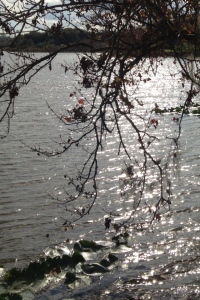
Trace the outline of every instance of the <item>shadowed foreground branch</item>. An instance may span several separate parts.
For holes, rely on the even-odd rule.
[[[147,227],[155,220],[160,220],[162,214],[169,210],[172,199],[172,184],[169,176],[172,166],[178,170],[179,154],[179,141],[184,114],[198,93],[199,79],[199,47],[200,43],[199,26],[199,8],[198,1],[162,1],[158,0],[140,1],[131,0],[117,1],[57,1],[53,4],[43,1],[17,1],[0,3],[1,14],[0,27],[8,42],[1,44],[0,55],[0,86],[1,108],[0,122],[2,126],[1,137],[6,137],[10,129],[11,119],[14,113],[15,105],[24,86],[45,67],[49,67],[49,72],[53,72],[52,62],[59,53],[69,51],[77,51],[77,63],[72,66],[63,60],[63,72],[73,71],[79,78],[79,87],[74,87],[68,98],[77,97],[77,103],[62,114],[57,113],[52,107],[48,106],[65,128],[65,136],[55,141],[57,150],[48,151],[37,147],[29,147],[39,155],[56,156],[68,154],[73,155],[74,148],[82,154],[83,160],[82,165],[75,165],[76,175],[72,177],[68,174],[64,175],[68,182],[65,199],[55,199],[64,206],[66,212],[63,226],[72,228],[74,223],[89,213],[98,197],[99,153],[105,148],[109,136],[113,136],[118,144],[118,155],[124,155],[125,166],[120,178],[121,197],[132,194],[134,202],[131,210],[127,209],[122,221],[112,224],[110,217],[117,214],[106,209],[108,214],[104,224],[108,230],[111,223],[115,230],[132,226],[142,229]],[[179,118],[175,118],[173,125],[176,131],[171,139],[171,148],[165,159],[159,157],[156,151],[157,143],[162,147],[160,123],[155,113],[164,113],[155,101],[151,110],[137,96],[138,91],[146,85],[151,86],[151,79],[162,67],[168,55],[176,66],[183,89],[186,82],[190,82],[190,88],[186,90]],[[28,30],[39,34],[45,33],[47,37],[43,45],[48,53],[44,53],[39,56],[24,51],[24,35]],[[81,42],[71,41],[66,37],[66,28],[73,28],[81,34],[82,38]],[[139,222],[137,218],[138,211],[144,211]],[[82,205],[82,199],[87,199],[87,205]],[[169,69],[168,75],[174,76]],[[32,47],[36,46],[32,40]]]

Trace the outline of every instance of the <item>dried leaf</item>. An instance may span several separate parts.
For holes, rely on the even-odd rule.
[[[84,100],[82,99],[81,98],[78,102],[81,104],[84,104]]]
[[[66,122],[71,122],[71,118],[64,118],[68,121]]]

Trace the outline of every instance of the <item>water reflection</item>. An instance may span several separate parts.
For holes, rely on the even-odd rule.
[[[50,139],[57,139],[61,133],[65,136],[65,129],[56,119],[52,112],[47,110],[46,101],[59,113],[63,114],[63,108],[72,108],[76,102],[75,98],[68,98],[72,87],[78,80],[70,74],[66,75],[62,73],[59,63],[65,54],[61,54],[57,59],[54,67],[58,81],[54,80],[56,75],[44,70],[39,79],[35,77],[29,87],[23,87],[20,99],[16,103],[16,111],[10,136],[0,145],[1,169],[1,204],[1,219],[0,223],[2,236],[0,248],[1,252],[0,263],[14,262],[16,256],[20,262],[29,261],[37,257],[49,245],[49,241],[44,237],[49,233],[54,244],[67,238],[72,241],[83,238],[98,240],[100,235],[109,241],[115,232],[113,227],[105,233],[104,222],[105,210],[115,212],[113,223],[128,217],[137,197],[134,184],[124,181],[127,177],[123,172],[124,168],[125,154],[117,158],[118,148],[117,132],[107,137],[107,141],[104,151],[99,153],[100,161],[98,181],[99,198],[95,206],[95,215],[86,216],[84,223],[78,223],[75,229],[61,230],[60,226],[63,222],[63,212],[61,208],[62,203],[53,201],[46,195],[51,194],[56,197],[64,194],[63,188],[66,184],[64,176],[66,171],[71,177],[74,173],[74,157],[78,166],[84,159],[77,150],[69,155],[53,159],[37,156],[21,144],[20,139],[33,146],[40,146],[50,150],[54,144]],[[136,284],[141,286],[163,284],[163,298],[169,293],[184,295],[192,292],[199,293],[199,286],[197,282],[199,278],[200,233],[199,200],[200,169],[199,156],[199,125],[196,121],[197,117],[188,116],[184,122],[180,149],[177,155],[169,165],[173,169],[169,176],[173,184],[171,213],[164,212],[160,221],[151,226],[147,232],[135,228],[134,223],[130,230],[129,243],[132,247],[133,251],[122,258],[122,271],[126,269],[126,275],[123,271],[120,276],[123,280],[121,284],[117,283],[119,290],[134,289]],[[182,96],[182,89],[181,82],[166,76],[166,70],[162,69],[152,80],[145,83],[141,83],[136,96],[144,105],[134,104],[139,114],[147,115],[151,112],[154,101],[162,108],[168,105],[176,106]],[[175,125],[172,121],[172,115],[158,115],[158,121],[160,142],[154,144],[153,155],[164,162],[168,159],[170,140],[164,138],[174,136]],[[133,223],[142,222],[148,216],[149,204],[157,192],[157,174],[153,171],[148,173],[148,179],[149,189],[146,195],[146,205],[142,210],[138,210]],[[138,143],[134,142],[135,135],[122,117],[119,122],[125,137],[125,141],[137,160],[141,160],[141,153]],[[91,204],[87,198],[78,204],[78,208]],[[124,196],[121,192],[123,184],[130,192]],[[134,271],[135,277],[131,283],[125,282]],[[142,174],[139,169],[135,171],[135,177],[140,178]],[[135,115],[135,124],[140,124],[140,119]],[[142,297],[150,297],[144,287],[144,293]],[[171,64],[172,72],[176,70],[176,66]],[[154,289],[155,297],[159,297],[155,287]],[[73,55],[69,54],[67,58],[73,60]],[[91,146],[92,142],[88,141],[87,147]],[[163,61],[167,68],[168,61]],[[184,284],[188,285],[184,288],[180,286]],[[170,86],[173,79],[173,88]],[[155,208],[151,205],[152,212]],[[176,178],[179,173],[180,177]]]

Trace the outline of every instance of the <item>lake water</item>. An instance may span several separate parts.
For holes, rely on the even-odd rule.
[[[127,200],[120,196],[119,177],[124,166],[125,156],[117,157],[117,142],[114,135],[107,138],[107,145],[100,155],[100,165],[97,183],[99,194],[93,213],[77,223],[73,230],[64,231],[62,225],[65,218],[65,212],[59,202],[53,201],[49,195],[62,198],[66,186],[65,173],[73,174],[74,160],[77,165],[81,163],[83,158],[79,150],[59,157],[49,158],[32,152],[24,144],[49,150],[57,147],[54,141],[58,141],[60,135],[67,137],[65,128],[48,108],[46,101],[59,114],[77,104],[77,99],[68,97],[73,92],[78,80],[70,70],[66,74],[61,66],[64,60],[72,63],[75,58],[74,54],[59,54],[52,65],[52,72],[47,68],[33,78],[29,85],[22,88],[19,95],[16,99],[15,113],[11,123],[10,135],[0,143],[0,192],[1,196],[0,207],[0,264],[7,266],[23,266],[32,260],[36,260],[47,247],[68,240],[69,247],[77,240],[81,238],[89,240],[110,240],[114,234],[113,230],[105,232],[104,221],[105,211],[114,211],[123,214],[133,206],[133,200],[130,196]],[[129,242],[133,250],[120,256],[122,268],[102,280],[100,287],[95,281],[90,288],[90,292],[96,291],[101,288],[107,291],[107,300],[110,296],[123,300],[124,291],[131,294],[137,287],[137,293],[143,293],[143,299],[151,299],[149,295],[153,293],[155,299],[189,299],[193,294],[193,299],[199,299],[200,287],[200,202],[199,198],[200,184],[200,153],[199,149],[200,131],[200,121],[199,116],[187,116],[183,122],[179,156],[179,179],[172,172],[173,194],[171,212],[163,214],[160,222],[156,222],[150,230],[142,232],[132,230]],[[137,98],[143,101],[145,105],[139,108],[143,114],[148,113],[154,106],[154,102],[158,103],[161,107],[179,105],[184,98],[182,83],[176,76],[172,77],[169,74],[168,65],[171,73],[178,73],[177,68],[172,59],[166,59],[163,66],[156,76],[151,75],[151,82],[141,83],[137,93]],[[155,117],[159,120],[158,134],[161,140],[161,146],[157,145],[155,152],[158,158],[166,157],[171,143],[164,137],[176,135],[176,125],[172,121],[173,115],[168,115]],[[144,281],[138,286],[126,280],[144,274],[165,274],[165,278],[160,285],[158,281],[147,285]],[[141,154],[136,145],[132,143],[134,135],[124,122],[124,131],[127,141],[139,160]],[[57,297],[53,298],[53,292],[40,295],[38,299],[63,299],[63,288],[56,287]],[[74,297],[86,296],[89,290],[79,291],[74,292]],[[90,97],[90,89],[83,92],[85,97]],[[48,233],[51,239],[45,238]],[[185,89],[189,88],[186,83]]]

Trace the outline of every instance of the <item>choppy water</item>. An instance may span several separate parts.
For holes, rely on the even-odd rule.
[[[92,214],[88,216],[73,229],[65,232],[61,226],[65,214],[57,202],[51,200],[50,195],[62,197],[66,183],[64,175],[73,171],[75,159],[78,165],[82,160],[79,151],[54,158],[39,156],[23,144],[50,149],[56,149],[55,143],[51,140],[57,140],[60,134],[65,135],[65,129],[48,108],[46,101],[59,113],[63,113],[63,108],[72,107],[77,100],[69,97],[70,92],[74,91],[73,85],[77,85],[78,78],[74,77],[70,71],[65,74],[60,65],[64,59],[72,62],[75,54],[61,54],[56,59],[52,67],[52,71],[44,70],[34,78],[28,86],[20,90],[20,95],[16,99],[15,114],[11,124],[11,130],[7,139],[1,140],[0,149],[0,192],[1,196],[0,207],[0,230],[1,234],[0,255],[0,264],[10,265],[17,262],[18,267],[37,258],[51,243],[45,236],[49,233],[51,241],[55,244],[68,239],[72,242],[81,238],[97,240],[110,240],[114,231],[105,233],[104,224],[104,209],[111,211],[115,210],[121,214],[132,207],[132,198],[126,199],[120,196],[119,185],[119,176],[124,165],[124,156],[117,158],[117,143],[114,135],[107,138],[107,146],[100,154],[100,170],[98,182],[99,197]],[[200,182],[200,153],[199,149],[200,125],[199,116],[187,116],[184,121],[180,147],[179,162],[180,176],[177,180],[172,173],[173,189],[173,196],[171,210],[171,214],[164,214],[160,222],[155,224],[153,228],[146,232],[132,231],[129,243],[132,247],[132,251],[120,256],[122,264],[118,271],[102,279],[101,284],[97,280],[84,290],[73,292],[76,299],[98,290],[104,289],[106,299],[113,297],[123,299],[125,291],[128,295],[140,295],[141,299],[151,299],[149,295],[153,293],[155,299],[189,299],[190,295],[194,299],[198,299],[200,279],[200,204],[199,200]],[[176,72],[176,67],[169,59],[164,62],[165,67],[149,82],[140,85],[137,96],[146,104],[142,108],[143,112],[151,110],[155,102],[164,107],[179,104],[184,95],[182,85],[175,77],[165,76],[169,64],[172,72]],[[158,116],[159,122],[159,129],[162,146],[158,146],[155,152],[158,158],[166,157],[170,146],[169,140],[165,140],[166,136],[174,135],[175,125],[172,121],[172,115]],[[62,295],[67,292],[65,288],[59,287],[44,294],[37,299],[64,299]],[[127,137],[127,141],[134,151],[137,146],[132,143],[133,136],[128,127],[124,123],[124,131]],[[130,279],[138,276],[142,278],[138,283]],[[162,274],[161,280],[152,276]],[[139,149],[135,156],[140,159]],[[148,275],[149,281],[141,275]]]

